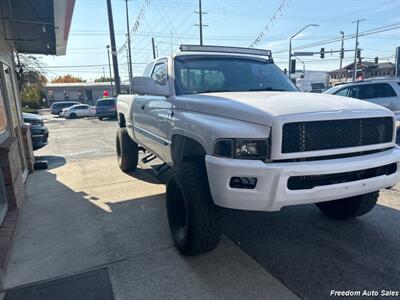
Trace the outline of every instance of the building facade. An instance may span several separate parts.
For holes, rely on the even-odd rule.
[[[361,76],[365,79],[370,78],[394,78],[395,74],[395,64],[390,62],[375,63],[373,62],[362,62],[360,67],[358,64],[357,77]],[[341,74],[339,69],[334,70],[329,73],[330,79],[330,83],[333,84],[339,82],[341,77],[343,81],[352,81],[354,70],[354,65],[353,63],[343,67]]]
[[[43,90],[46,98],[47,107],[51,106],[52,103],[60,101],[79,101],[79,102],[91,105],[95,105],[98,99],[103,98],[104,92],[107,92],[110,96],[114,94],[116,88],[109,82],[96,82],[90,83],[85,82],[81,83],[47,83]],[[128,93],[128,84],[121,84],[121,93]]]
[[[16,65],[18,53],[61,55],[65,53],[75,0],[44,0],[36,1],[22,0],[4,1],[0,0],[1,19],[0,44],[0,227],[7,213],[17,211],[21,205],[24,198],[24,184],[30,171],[28,161],[32,154],[29,131],[29,127],[24,125],[20,100],[17,75],[20,70]],[[4,253],[0,253],[0,270],[2,266]],[[0,244],[4,245],[3,239]]]

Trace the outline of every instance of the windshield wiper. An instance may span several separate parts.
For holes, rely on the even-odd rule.
[[[248,89],[248,91],[286,91],[288,90],[280,89],[276,89],[269,87],[265,88],[262,88]]]

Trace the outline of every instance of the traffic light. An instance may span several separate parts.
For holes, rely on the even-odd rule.
[[[291,72],[292,74],[296,72],[296,59],[292,59],[291,62],[290,74]]]
[[[379,61],[378,57],[375,57],[374,62],[375,60],[375,64],[378,64],[378,59]]]
[[[325,58],[325,48],[321,48],[320,53],[320,58],[323,59]]]
[[[356,56],[359,60],[361,57],[361,50],[359,49],[357,49]]]

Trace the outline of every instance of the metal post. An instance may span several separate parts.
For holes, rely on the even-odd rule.
[[[156,59],[156,55],[155,44],[154,37],[152,37],[152,45],[153,59]]]
[[[110,35],[111,49],[112,58],[114,75],[115,87],[116,95],[120,94],[121,90],[120,83],[120,78],[119,74],[118,61],[116,49],[115,35],[114,28],[112,12],[111,0],[106,0],[107,2],[107,7],[109,26]]]
[[[357,65],[357,59],[358,43],[359,27],[359,23],[366,20],[367,19],[359,19],[351,23],[355,23],[357,24],[356,31],[355,49],[354,54],[354,66],[353,77],[353,81],[356,81]]]
[[[203,26],[202,21],[202,5],[201,0],[199,0],[199,23],[200,41],[200,45],[203,45],[203,32],[202,30]]]
[[[315,27],[320,25],[314,24],[308,24],[297,32],[292,36],[290,37],[289,42],[289,60],[288,75],[290,79],[291,73],[291,66],[292,48],[292,43],[291,43],[293,38],[295,37],[304,30],[309,27],[313,26]]]
[[[133,75],[132,74],[132,65],[131,46],[130,32],[129,23],[129,17],[128,4],[128,0],[125,0],[126,8],[126,16],[127,32],[128,58],[128,66],[129,82],[129,86],[128,88],[130,94],[131,92],[131,87]]]
[[[110,45],[108,45],[106,46],[107,50],[107,54],[109,67],[110,85],[111,91],[111,95],[114,96],[113,87],[112,79],[111,64],[110,59],[110,55],[109,51]]]
[[[340,31],[341,37],[342,38],[341,41],[341,45],[340,60],[339,77],[339,82],[342,82],[342,67],[344,52],[344,32],[342,31]]]
[[[288,70],[288,77],[291,78],[291,65],[292,49],[291,39],[292,40],[290,37],[289,42],[289,55]]]

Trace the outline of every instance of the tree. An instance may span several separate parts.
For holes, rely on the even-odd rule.
[[[110,82],[111,80],[114,81],[114,78],[106,77],[102,76],[96,79],[94,79],[94,82]]]
[[[44,97],[43,88],[47,82],[47,79],[43,71],[43,65],[39,58],[31,55],[24,55],[18,54],[16,63],[17,71],[18,86],[20,91],[20,98],[23,106],[28,106],[31,108],[40,108],[42,105],[41,99]]]
[[[55,83],[77,83],[86,82],[86,80],[84,80],[80,77],[78,77],[68,74],[60,76],[59,76],[55,78],[50,82]]]

